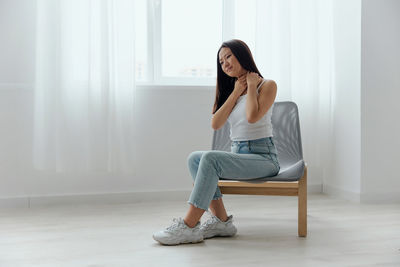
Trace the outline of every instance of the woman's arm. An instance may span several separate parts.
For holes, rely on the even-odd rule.
[[[211,122],[213,130],[217,130],[223,126],[227,120],[240,95],[239,95],[235,93],[233,91],[225,102],[212,117],[212,122]]]
[[[245,75],[241,77],[235,82],[235,87],[233,91],[223,105],[216,111],[212,117],[211,121],[212,129],[217,130],[223,126],[227,120],[235,105],[238,99],[243,92],[246,88],[247,86],[246,77]]]
[[[276,83],[272,80],[267,81],[261,86],[259,95],[257,96],[256,90],[257,84],[255,81],[254,77],[250,77],[250,81],[248,77],[248,88],[246,104],[246,118],[249,123],[255,123],[263,117],[273,104],[275,100],[277,91],[277,87]]]

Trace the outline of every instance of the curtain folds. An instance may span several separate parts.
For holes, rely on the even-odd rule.
[[[135,42],[133,10],[134,0],[37,0],[37,19],[35,111],[34,118],[34,164],[37,169],[57,171],[87,171],[132,172],[134,151],[133,141],[134,131],[133,124],[135,93],[134,47]],[[256,19],[247,21],[249,27],[255,27],[254,46],[253,52],[259,68],[264,77],[274,79],[278,85],[278,101],[291,100],[299,105],[305,158],[313,167],[310,171],[312,175],[321,176],[327,171],[325,162],[331,162],[332,146],[332,118],[334,114],[334,84],[335,78],[334,67],[333,0],[254,0]]]
[[[125,172],[132,172],[134,147],[133,142],[133,112],[135,97],[134,25],[133,10],[134,1],[125,0],[37,0],[36,75],[34,113],[34,165],[36,169],[63,172],[86,172],[90,171]]]
[[[304,154],[306,161],[314,167],[309,170],[312,176],[322,177],[325,172],[329,171],[326,162],[331,162],[333,139],[332,134],[333,130],[335,73],[334,72],[334,57],[333,4],[332,0],[257,0],[256,18],[255,55],[256,61],[262,74],[267,78],[275,79],[278,86],[277,101],[285,101],[290,100],[296,102],[299,107]]]

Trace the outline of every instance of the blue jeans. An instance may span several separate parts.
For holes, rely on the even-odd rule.
[[[188,203],[202,209],[207,210],[212,200],[217,200],[223,196],[218,186],[219,178],[233,179],[238,180],[247,180],[251,179],[278,175],[280,168],[277,156],[277,151],[273,141],[272,137],[258,139],[246,141],[233,141],[231,147],[231,152],[221,151],[196,151],[191,153],[188,158],[189,171],[194,181],[194,187],[190,196]]]

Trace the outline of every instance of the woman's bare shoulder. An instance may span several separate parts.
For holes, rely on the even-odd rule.
[[[264,81],[262,85],[259,90],[260,90],[260,92],[263,90],[268,89],[277,90],[277,85],[275,81],[271,79],[264,79]]]

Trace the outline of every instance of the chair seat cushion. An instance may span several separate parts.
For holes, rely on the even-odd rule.
[[[303,176],[304,172],[305,164],[304,160],[301,160],[289,166],[284,167],[286,168],[281,168],[279,173],[275,176],[273,176],[258,178],[249,180],[245,180],[246,182],[255,183],[259,183],[267,181],[297,181]],[[225,180],[224,178],[220,178],[220,180]],[[236,180],[232,178],[228,180]],[[240,181],[245,181],[242,179],[240,179]]]

